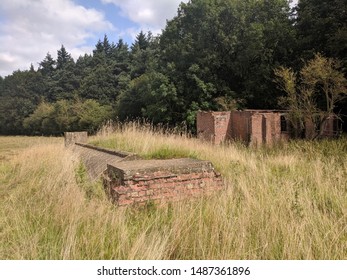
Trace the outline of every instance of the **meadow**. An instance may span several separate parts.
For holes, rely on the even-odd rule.
[[[84,166],[70,150],[64,148],[63,138],[25,137],[0,137],[0,259],[206,259],[347,259],[347,139],[308,142],[304,141],[295,141],[270,148],[251,148],[238,143],[233,143],[217,146],[202,142],[186,134],[134,123],[130,123],[111,129],[105,128],[89,140],[93,144],[109,148],[137,153],[145,158],[192,157],[211,161],[224,178],[226,189],[211,196],[158,206],[152,204],[142,208],[118,208],[112,204],[104,193],[101,181],[92,182],[88,179]]]

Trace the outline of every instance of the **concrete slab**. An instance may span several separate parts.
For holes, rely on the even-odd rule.
[[[128,161],[119,161],[112,164],[108,162],[108,172],[114,173],[122,180],[126,180],[132,178],[139,177],[145,178],[146,174],[153,174],[157,172],[163,171],[167,174],[187,174],[199,172],[210,172],[215,171],[211,163],[212,162],[200,160],[188,158],[182,158],[180,159],[156,160],[139,160],[127,162]]]
[[[125,158],[114,154],[107,153],[81,146],[75,144],[72,148],[74,152],[78,154],[83,163],[85,164],[88,174],[93,181],[98,179],[103,173],[107,168],[107,164],[115,164],[123,160]]]

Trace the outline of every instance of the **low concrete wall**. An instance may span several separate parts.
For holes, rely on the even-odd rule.
[[[123,160],[137,160],[142,159],[141,157],[134,153],[131,153],[122,151],[118,151],[100,147],[88,144],[76,143],[74,143],[78,146],[80,146],[89,149],[112,155],[114,155],[118,157],[123,158]]]
[[[81,132],[66,132],[64,133],[65,141],[65,147],[70,147],[74,145],[76,143],[87,143],[88,139],[88,133],[85,131]]]
[[[120,206],[133,205],[143,205],[151,201],[155,202],[174,201],[206,194],[211,194],[222,189],[223,185],[221,175],[216,172],[210,162],[188,158],[164,160],[144,160],[135,154],[119,151],[111,150],[87,144],[87,132],[67,132],[65,135],[65,147],[73,147],[72,150],[78,153],[83,161],[91,178],[95,179],[103,177],[105,189],[115,204]]]
[[[187,198],[199,196],[205,194],[211,194],[222,189],[223,185],[222,179],[220,174],[216,173],[211,163],[207,161],[196,160],[192,159],[174,159],[170,160],[140,160],[129,162],[121,162],[114,165],[109,165],[105,173],[105,177],[104,184],[107,192],[115,203],[120,206],[131,205],[135,204],[140,205],[145,204],[151,201],[156,202],[175,201]]]

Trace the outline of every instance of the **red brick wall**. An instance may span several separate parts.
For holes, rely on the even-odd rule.
[[[197,115],[197,132],[198,138],[207,141],[212,141],[214,144],[214,133],[215,135],[214,126],[214,118],[211,112],[198,112]]]
[[[215,112],[211,114],[213,114],[214,120],[215,133],[214,134],[214,143],[217,144],[223,143],[231,138],[231,125],[230,120],[231,116],[231,112]]]
[[[262,144],[271,145],[282,140],[284,141],[287,140],[288,134],[281,132],[281,114],[276,112],[266,113],[254,113],[251,118],[251,141],[250,141],[252,145],[258,145]]]
[[[197,123],[198,137],[216,144],[220,144],[220,143],[230,139],[238,140],[256,145],[266,144],[271,145],[279,141],[284,141],[288,140],[289,136],[288,132],[282,133],[281,130],[281,115],[284,113],[274,111],[264,110],[247,110],[245,111],[221,112],[199,112],[198,114]]]
[[[273,112],[274,113],[264,113],[263,115],[265,120],[266,130],[265,135],[265,139],[264,143],[271,145],[281,140],[281,114]]]
[[[322,137],[334,137],[334,134],[338,131],[334,131],[334,122],[336,119],[337,118],[333,115],[329,116],[331,117],[328,117],[323,125]],[[305,134],[306,138],[311,139],[317,136],[318,131],[317,131],[314,123],[308,118],[307,117],[305,124]]]
[[[173,174],[167,171],[157,171],[157,172],[135,175],[131,178],[122,181],[116,178],[109,180],[107,184],[110,194],[116,204],[122,206],[136,204],[144,204],[151,201],[156,202],[171,201],[175,201],[191,197],[196,197],[205,194],[210,194],[222,189],[223,185],[221,176],[213,171],[184,174]]]
[[[219,144],[231,138],[231,131],[230,127],[231,125],[230,120],[231,112],[198,112],[197,117],[197,128],[198,138],[207,141],[209,141],[215,144]]]
[[[289,135],[288,131],[284,132],[281,131],[281,116],[286,112],[266,110],[246,110],[244,111],[222,112],[199,112],[197,124],[198,134],[198,138],[210,141],[213,143],[218,144],[230,139],[238,140],[255,145],[263,145],[261,144],[271,145],[277,142],[289,140],[290,135]],[[334,137],[334,121],[335,117],[331,116],[325,123],[322,135],[324,137]],[[313,138],[316,134],[314,125],[308,118],[305,123],[306,131],[306,137]]]
[[[250,140],[250,144],[256,146],[263,144],[264,138],[265,138],[264,131],[264,118],[262,114],[254,114],[251,118],[251,125]]]
[[[232,139],[248,142],[250,141],[250,123],[251,113],[242,111],[242,112],[238,111],[234,111],[232,112],[231,113],[231,131]]]

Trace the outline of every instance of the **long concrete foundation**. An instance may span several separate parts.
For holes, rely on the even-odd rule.
[[[187,158],[162,160],[143,160],[135,154],[101,148],[75,141],[80,136],[69,133],[66,146],[71,147],[78,154],[85,165],[92,180],[102,177],[105,189],[113,202],[119,206],[136,205],[143,205],[147,203],[157,203],[187,199],[204,195],[212,194],[223,189],[223,183],[221,175],[215,171],[213,165],[208,161]],[[83,134],[82,135],[83,142],[87,142]]]

